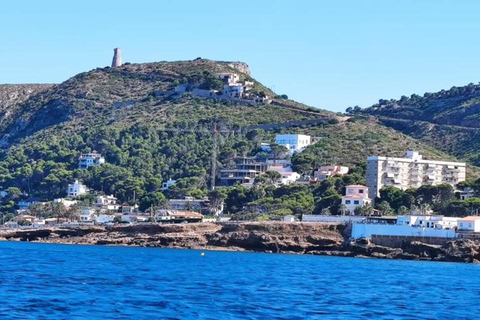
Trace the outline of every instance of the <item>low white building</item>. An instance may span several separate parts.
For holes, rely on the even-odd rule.
[[[139,206],[137,205],[132,206],[128,205],[122,205],[122,214],[137,214]]]
[[[101,215],[96,216],[95,218],[95,222],[98,224],[104,224],[113,222],[115,218],[115,215],[99,214]]]
[[[120,207],[121,206],[117,204],[118,199],[112,195],[106,195],[102,196],[97,196],[96,206],[101,209],[105,210],[114,211],[118,211]]]
[[[234,73],[221,73],[217,74],[217,77],[223,81],[224,83],[229,85],[236,84],[240,81],[239,75]]]
[[[300,152],[302,151],[307,147],[312,144],[311,140],[311,136],[300,134],[279,134],[277,135],[276,136],[276,144],[281,145],[289,149],[290,153],[292,154],[296,152]]]
[[[90,153],[85,153],[80,156],[79,159],[78,165],[79,169],[87,169],[95,165],[100,165],[105,163],[105,158],[100,154],[95,151],[94,151]]]
[[[355,208],[367,205],[371,205],[372,201],[368,196],[368,187],[361,185],[347,185],[346,188],[346,194],[342,198],[342,204],[345,205],[350,214],[354,214]]]
[[[354,223],[352,226],[352,238],[356,239],[364,237],[369,238],[373,236],[377,236],[422,237],[449,238],[455,238],[456,236],[455,230],[451,229],[444,229],[421,227],[413,227],[408,225],[392,224],[383,224],[361,223]]]
[[[74,198],[81,195],[86,194],[89,192],[89,189],[82,183],[77,180],[75,180],[73,184],[69,184],[67,188],[67,197],[72,198]]]
[[[223,91],[222,90],[223,95],[234,98],[242,98],[243,96],[244,91],[244,87],[243,85],[238,83],[239,84],[235,84],[225,85]]]
[[[464,218],[458,219],[457,224],[458,231],[475,232],[480,232],[480,216],[469,216]]]
[[[318,170],[314,172],[314,177],[321,181],[337,175],[342,176],[347,174],[349,170],[349,167],[333,165],[331,166],[321,166]]]
[[[299,173],[293,171],[292,167],[290,166],[276,165],[269,165],[267,168],[267,172],[270,171],[274,171],[279,173],[280,177],[279,184],[283,185],[287,185],[295,183],[301,176]]]
[[[54,199],[53,203],[61,203],[67,208],[68,208],[78,203],[78,201],[74,200],[70,200],[62,198],[61,198]]]
[[[86,208],[82,210],[82,212],[79,217],[79,221],[84,222],[96,221],[95,209],[91,208]]]
[[[295,222],[295,217],[292,215],[287,215],[283,217],[283,221],[289,223]]]
[[[406,225],[414,227],[430,228],[445,229],[453,229],[457,227],[458,218],[454,217],[446,217],[438,215],[409,215],[405,216],[398,216],[397,221],[397,225]]]

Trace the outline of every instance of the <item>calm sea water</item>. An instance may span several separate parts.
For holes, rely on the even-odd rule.
[[[84,246],[0,242],[0,319],[390,319],[478,319],[480,315],[480,266],[463,264],[363,259],[310,256],[223,252],[207,252],[203,258],[200,251],[147,248]]]

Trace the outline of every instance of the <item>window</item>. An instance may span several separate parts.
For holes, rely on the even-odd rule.
[[[359,189],[359,193],[362,194],[364,193],[364,190],[363,189]]]
[[[345,200],[345,204],[351,204],[351,201],[349,200]]]
[[[355,205],[358,205],[359,203],[358,199],[357,201],[356,199],[354,202]]]

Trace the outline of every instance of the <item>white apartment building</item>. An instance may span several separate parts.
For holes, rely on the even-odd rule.
[[[79,169],[87,169],[92,166],[97,165],[104,164],[105,162],[105,158],[100,154],[95,151],[92,151],[94,152],[82,154],[79,158]]]
[[[312,144],[311,137],[307,135],[297,134],[279,134],[277,135],[276,136],[276,143],[279,145],[285,146],[286,148],[290,150],[290,153],[299,152],[303,151],[306,147]]]
[[[77,180],[75,180],[73,184],[69,184],[67,188],[67,197],[72,198],[85,194],[89,193],[89,189],[82,183]]]
[[[466,164],[464,163],[430,160],[424,160],[418,152],[414,151],[408,151],[405,158],[400,158],[373,156],[367,158],[367,176],[366,181],[369,188],[369,196],[372,200],[379,195],[379,191],[382,187],[389,186],[393,186],[402,189],[412,188],[417,188],[423,185],[436,185],[444,183],[455,185],[466,179]]]
[[[357,207],[371,204],[372,200],[368,196],[368,187],[361,185],[347,185],[346,188],[346,194],[342,198],[342,204],[345,205],[350,214],[354,214],[354,211]]]

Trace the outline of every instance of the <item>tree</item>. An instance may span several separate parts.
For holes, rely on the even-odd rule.
[[[424,215],[429,214],[430,212],[431,207],[429,203],[423,202],[422,202],[419,207],[420,212]]]
[[[392,215],[394,214],[394,210],[391,207],[388,202],[384,201],[382,201],[377,205],[377,209],[379,210],[382,215]]]
[[[6,199],[10,200],[14,200],[19,198],[20,197],[22,193],[20,189],[16,187],[8,187],[6,190],[7,193],[6,198]]]
[[[380,192],[380,197],[381,201],[386,201],[384,202],[390,203],[389,204],[393,210],[397,211],[403,204],[404,196],[405,194],[403,190],[401,189],[390,186],[388,186],[380,189],[379,194]]]
[[[277,160],[282,156],[286,156],[285,155],[288,151],[288,149],[284,146],[275,143],[270,145],[271,152],[274,162],[275,165]]]
[[[225,200],[227,196],[226,191],[225,191],[221,189],[216,189],[212,191],[208,194],[209,200],[208,210],[216,217],[220,215],[223,209],[224,204],[224,200]]]
[[[373,214],[373,212],[374,208],[369,204],[364,204],[366,205],[356,207],[354,211],[355,215],[368,216]]]
[[[264,175],[267,180],[268,183],[272,185],[276,185],[280,180],[281,179],[281,175],[279,172],[275,171],[267,171]]]
[[[399,207],[397,211],[398,214],[400,215],[404,215],[408,213],[409,211],[409,209],[405,206],[403,205]]]
[[[345,214],[349,213],[349,211],[346,205],[342,203],[341,205],[340,203],[339,210],[340,214],[343,215],[347,215]]]

